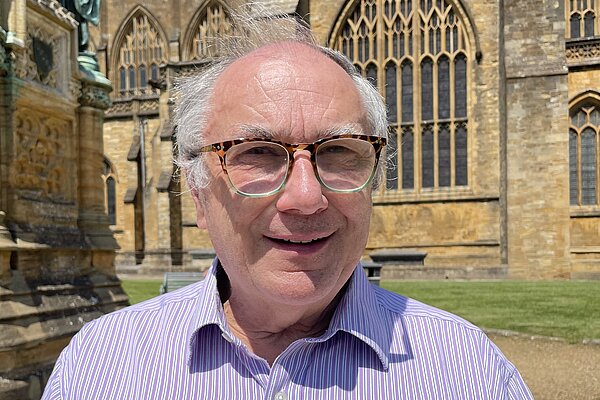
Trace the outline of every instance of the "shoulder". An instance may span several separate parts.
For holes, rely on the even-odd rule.
[[[113,334],[118,334],[123,330],[123,334],[135,335],[136,332],[152,329],[164,328],[173,329],[183,324],[185,320],[180,316],[188,314],[197,307],[204,288],[204,282],[201,281],[175,291],[155,297],[145,301],[102,316],[85,324],[76,337],[92,335],[96,332],[109,330]]]
[[[415,320],[424,323],[446,323],[458,326],[469,330],[480,331],[480,329],[465,319],[449,312],[421,302],[387,290],[379,287],[375,287],[375,294],[378,303],[381,308],[392,317],[396,316],[398,318]]]

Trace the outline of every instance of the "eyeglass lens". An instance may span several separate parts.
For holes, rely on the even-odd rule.
[[[226,152],[225,163],[230,182],[241,193],[252,195],[259,195],[274,192],[281,188],[286,179],[289,162],[289,153],[285,147],[277,143],[254,141],[235,145]],[[318,177],[322,184],[334,191],[352,191],[363,187],[372,176],[376,160],[374,146],[367,141],[351,138],[340,138],[327,141],[318,146],[315,157]]]

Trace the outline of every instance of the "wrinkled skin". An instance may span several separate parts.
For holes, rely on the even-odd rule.
[[[368,234],[371,211],[371,189],[367,188],[360,192],[347,194],[333,193],[322,188],[316,178],[307,152],[297,152],[285,188],[275,195],[263,198],[245,198],[235,193],[229,186],[216,154],[209,154],[206,159],[211,182],[207,188],[194,193],[198,226],[207,229],[216,252],[230,280],[231,288],[229,303],[238,309],[237,318],[247,314],[250,323],[270,325],[264,328],[271,333],[297,324],[308,331],[332,303],[351,275],[364,250]],[[335,63],[315,50],[300,44],[285,43],[262,48],[233,63],[218,79],[212,104],[213,108],[205,134],[205,144],[247,136],[247,125],[270,132],[274,139],[292,143],[307,143],[322,138],[333,128],[351,125],[357,133],[365,132],[365,113],[357,91],[350,77]]]

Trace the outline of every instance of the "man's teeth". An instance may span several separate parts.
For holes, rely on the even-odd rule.
[[[305,240],[295,240],[281,239],[285,242],[291,243],[294,244],[306,244],[311,243],[322,239],[324,238],[315,238],[317,239]]]

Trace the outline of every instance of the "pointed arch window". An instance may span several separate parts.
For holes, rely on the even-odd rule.
[[[330,45],[350,58],[358,69],[376,85],[382,93],[388,107],[388,118],[391,130],[388,151],[393,157],[388,164],[386,189],[418,192],[451,188],[468,185],[468,151],[469,139],[468,106],[468,81],[470,62],[466,28],[457,14],[456,5],[446,0],[357,0],[348,6],[331,38]]]
[[[167,61],[165,44],[157,28],[145,12],[138,12],[131,17],[130,21],[126,24],[125,33],[119,46],[117,66],[118,91],[117,96],[126,97],[156,94],[156,90],[148,85],[148,79],[158,79],[159,66]]]
[[[600,104],[593,104],[588,102],[572,110],[570,114],[569,142],[570,188],[570,205],[575,206],[599,206],[599,189],[600,139]]]
[[[233,29],[231,21],[222,4],[216,1],[213,1],[201,11],[192,31],[192,35],[188,41],[188,58],[191,60],[203,60],[218,57],[220,53],[220,45],[222,38],[229,36],[233,33]]]
[[[565,0],[565,12],[567,20],[566,38],[574,39],[596,36],[600,34],[600,20],[598,17],[598,13],[600,10],[600,0]]]
[[[103,164],[102,178],[103,178],[105,190],[105,211],[108,217],[110,225],[116,225],[116,183],[117,185],[116,175],[112,166],[110,162],[105,158]]]

